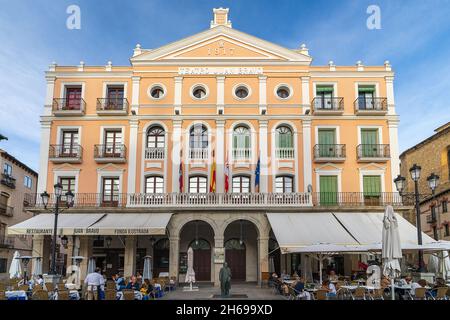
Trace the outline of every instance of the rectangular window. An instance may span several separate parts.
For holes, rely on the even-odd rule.
[[[189,178],[189,192],[192,193],[207,193],[207,178],[202,176],[194,176]]]
[[[336,144],[336,130],[334,129],[324,129],[320,128],[322,129],[318,129],[318,136],[319,152],[319,156],[322,157],[336,157],[336,149],[334,145]]]
[[[109,177],[107,178],[103,178],[102,183],[102,201],[104,205],[117,206],[119,201],[119,178],[117,177]]]
[[[275,182],[275,192],[278,193],[290,193],[294,192],[293,185],[293,181],[292,177],[288,176],[277,176]]]
[[[362,157],[376,157],[378,153],[377,151],[378,149],[378,129],[367,128],[363,128],[362,130],[361,128],[361,149]]]
[[[320,204],[323,205],[336,205],[338,202],[337,197],[338,185],[338,181],[337,176],[330,176],[322,175],[319,177],[320,193]]]
[[[435,220],[436,218],[436,206],[434,205],[432,205],[430,209],[431,211],[431,215]]]
[[[381,176],[363,176],[363,187],[364,203],[367,205],[378,205],[380,204],[381,196]]]
[[[332,85],[320,85],[316,86],[316,91],[315,108],[318,109],[333,109],[333,104],[332,100],[333,96],[333,89],[334,89]]]
[[[12,175],[12,166],[10,164],[6,163],[4,163],[3,172],[5,175],[10,176]]]
[[[437,241],[438,237],[437,230],[436,226],[433,226],[432,228],[433,232],[433,236],[435,240],[436,239]]]
[[[69,110],[80,110],[81,108],[82,88],[81,86],[69,86],[71,87],[66,87],[66,97],[65,95],[66,101],[65,108]]]
[[[78,155],[78,141],[79,137],[78,134],[78,130],[63,130],[62,133],[62,151],[61,156],[66,157],[77,157]]]
[[[8,262],[6,258],[0,258],[0,273],[6,273],[7,271],[7,262]]]
[[[122,133],[120,129],[114,129],[112,130],[105,130],[104,141],[105,148],[104,152],[106,157],[118,157],[121,155],[122,147]]]
[[[163,177],[157,176],[151,176],[146,178],[146,193],[149,194],[162,194],[164,191],[164,181]]]
[[[24,186],[28,188],[29,189],[33,188],[32,187],[32,178],[28,176],[25,175],[24,178]]]
[[[123,109],[124,95],[124,86],[108,86],[107,89],[107,102],[105,106],[106,109],[115,110],[119,110]]]
[[[450,236],[450,231],[449,224],[445,224],[444,228],[445,226],[445,234],[446,238],[448,236]]]
[[[447,201],[445,198],[442,202],[442,212],[444,213],[448,212]]]
[[[359,85],[358,88],[358,107],[360,110],[373,109],[374,109],[375,88],[375,86],[373,85]]]
[[[60,177],[59,180],[59,182],[62,186],[62,192],[61,201],[66,201],[66,199],[65,194],[70,191],[73,193],[75,193],[75,177]]]
[[[232,192],[235,193],[250,193],[250,178],[246,176],[234,176],[232,182]]]

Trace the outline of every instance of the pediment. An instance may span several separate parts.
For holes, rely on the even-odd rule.
[[[76,167],[68,163],[63,163],[63,164],[55,166],[54,165],[53,171],[80,171],[80,168],[78,167]]]
[[[227,27],[219,26],[205,31],[162,47],[151,50],[143,50],[142,53],[131,58],[132,64],[145,64],[145,62],[186,61],[231,61],[235,60],[240,61],[263,61],[284,62],[289,61],[296,62],[307,65],[311,63],[312,59],[310,56],[282,47],[278,45]]]

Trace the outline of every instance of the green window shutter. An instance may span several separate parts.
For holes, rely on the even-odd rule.
[[[379,176],[363,176],[363,188],[364,196],[375,196],[377,197],[381,195],[381,177]]]
[[[361,136],[362,152],[362,156],[365,157],[375,157],[377,153],[377,148],[378,140],[378,130],[376,129],[361,129]]]
[[[335,129],[319,129],[318,131],[319,155],[321,157],[333,157],[334,155],[334,147],[329,145],[334,145],[336,142],[335,133]]]
[[[324,205],[336,205],[338,201],[337,200],[337,192],[338,188],[337,181],[337,176],[320,176],[319,180],[320,186],[320,203]]]
[[[366,92],[370,92],[374,93],[375,91],[375,86],[373,85],[359,85],[358,87],[358,91],[359,93]]]
[[[334,88],[332,87],[334,86],[317,86],[316,89],[316,93],[332,93]]]

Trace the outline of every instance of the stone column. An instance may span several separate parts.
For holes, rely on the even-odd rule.
[[[125,277],[129,277],[135,274],[136,264],[136,250],[137,236],[126,236],[125,241],[125,245],[124,266],[124,275]]]
[[[309,111],[311,106],[310,91],[310,85],[309,80],[310,82],[310,77],[304,76],[306,77],[301,77],[302,89],[302,105],[304,109],[305,113],[308,109]]]
[[[224,193],[224,174],[225,152],[225,132],[224,128],[225,124],[225,120],[216,120],[216,150],[215,154],[216,162],[216,193]]]
[[[216,287],[220,287],[219,274],[221,269],[223,265],[224,264],[220,262],[216,263],[214,260],[214,270],[211,271],[214,273],[214,286]],[[220,249],[224,250],[224,238],[222,237],[214,237],[214,249]],[[214,258],[214,251],[213,254],[213,260]]]
[[[303,158],[304,180],[304,192],[307,192],[308,188],[308,184],[312,186],[312,158],[311,153],[312,155],[311,138],[311,120],[303,120],[302,123],[303,129],[302,127],[303,143]]]
[[[49,271],[50,255],[50,236],[38,235],[34,235],[33,237],[32,252],[32,256],[39,257],[41,257],[42,267],[42,273],[48,273]],[[34,258],[32,261],[32,267],[31,269],[33,275],[36,266]]]
[[[140,78],[142,77],[136,76],[132,76],[132,93],[131,106],[131,110],[138,114],[139,109],[139,105],[140,85]]]
[[[264,193],[268,192],[268,140],[267,142],[268,136],[268,120],[259,120],[259,144],[260,166],[260,177],[259,192]]]
[[[258,240],[258,257],[259,261],[258,280],[258,285],[265,285],[262,281],[262,274],[265,273],[269,272],[269,237],[258,237],[257,242]]]
[[[137,150],[138,128],[138,120],[129,120],[130,128],[129,142],[128,159],[128,172],[127,189],[127,193],[135,193],[135,189],[137,161]]]
[[[89,258],[92,257],[93,251],[93,245],[91,237],[87,236],[80,236],[80,254],[83,258],[83,259],[80,265],[80,280],[84,280],[87,274],[87,273]]]
[[[68,236],[68,240],[66,252],[67,256],[66,265],[66,276],[70,275],[67,273],[70,272],[71,272],[71,267],[70,269],[68,268],[72,265],[75,265],[75,261],[71,258],[74,256],[74,236]]]
[[[179,192],[179,170],[181,158],[180,156],[181,148],[181,137],[182,131],[181,133],[182,120],[173,120],[173,130],[172,139],[173,143],[172,152],[172,192],[177,193]]]
[[[169,276],[171,277],[175,277],[178,282],[179,261],[179,246],[180,238],[177,236],[172,236],[174,237],[169,237],[170,246],[169,253]]]

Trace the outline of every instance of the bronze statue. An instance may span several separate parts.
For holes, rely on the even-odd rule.
[[[231,286],[231,270],[228,266],[227,262],[224,262],[223,266],[220,270],[219,277],[221,289],[221,296],[223,297],[227,297],[230,295],[229,293]]]

